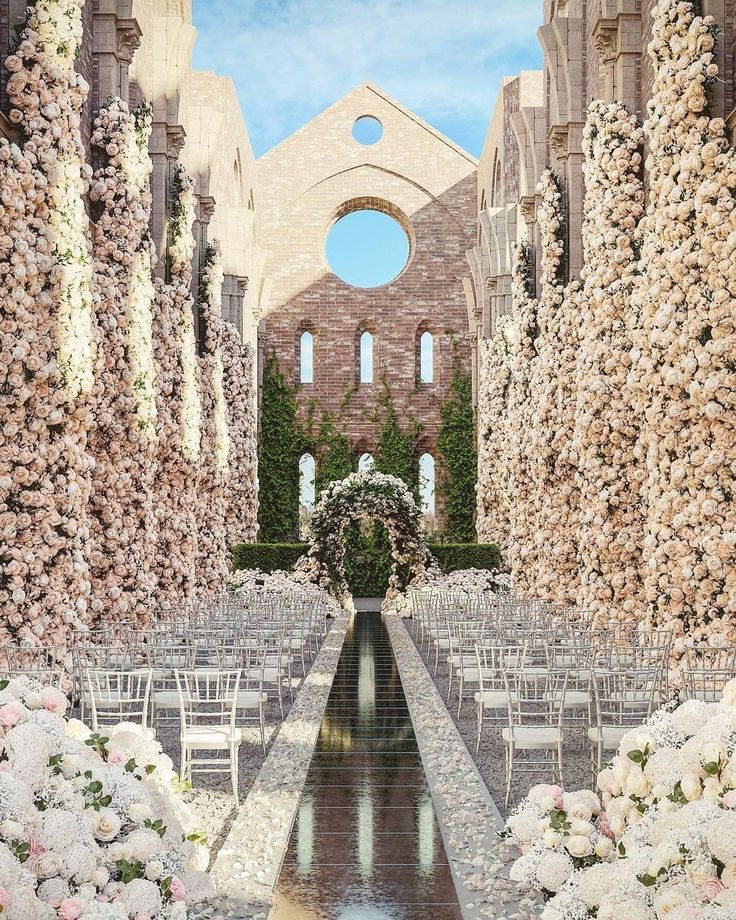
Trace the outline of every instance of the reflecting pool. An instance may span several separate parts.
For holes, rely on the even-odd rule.
[[[271,918],[280,920],[460,920],[461,914],[389,638],[379,613],[357,613],[349,627],[276,892]]]

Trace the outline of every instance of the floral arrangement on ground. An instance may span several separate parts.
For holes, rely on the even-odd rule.
[[[589,789],[570,793],[555,785],[536,785],[507,821],[506,832],[522,853],[511,868],[510,877],[524,889],[536,889],[548,899],[541,920],[675,920],[731,920],[736,914],[736,679],[726,684],[720,704],[693,700],[658,710],[642,725],[631,729],[621,740],[617,754],[597,778],[598,795]]]
[[[181,795],[183,787],[161,747],[146,730],[129,722],[95,733],[77,719],[67,719],[68,698],[60,691],[23,677],[0,683],[0,912],[25,920],[170,920],[187,917],[188,906],[206,901],[215,893],[205,870],[210,856],[202,836],[195,831],[192,815]]]

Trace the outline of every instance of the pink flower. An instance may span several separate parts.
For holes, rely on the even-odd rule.
[[[7,909],[9,902],[9,896],[7,891],[4,887],[0,886],[0,907],[3,911]]]
[[[177,902],[184,901],[186,896],[186,891],[184,883],[178,877],[173,877],[170,886],[170,890],[173,901]]]
[[[725,889],[724,884],[718,879],[710,879],[702,884],[700,889],[703,897],[708,902],[713,901],[718,894]]]
[[[29,837],[28,842],[30,848],[29,852],[31,857],[36,857],[41,855],[47,851],[43,846],[38,839],[32,836],[33,837]]]
[[[125,756],[123,751],[119,748],[110,748],[108,751],[107,762],[112,765],[121,764],[125,761]]]
[[[79,899],[73,898],[69,898],[61,902],[58,912],[58,916],[63,920],[76,920],[82,912],[84,904]]]
[[[724,795],[722,800],[724,808],[732,809],[736,809],[736,790],[731,790]]]
[[[53,688],[48,688],[42,692],[41,701],[44,709],[50,712],[58,714],[63,714],[67,707],[67,701],[63,694],[59,691]]]
[[[23,706],[15,700],[0,707],[0,724],[6,728],[11,728],[19,722],[23,713]]]

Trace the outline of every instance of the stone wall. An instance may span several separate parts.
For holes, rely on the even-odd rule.
[[[466,253],[476,242],[476,161],[376,87],[365,84],[327,110],[258,161],[258,237],[270,257],[265,267],[271,289],[260,328],[261,352],[274,349],[288,378],[298,382],[300,334],[307,329],[314,335],[314,383],[301,385],[298,404],[303,418],[313,401],[319,411],[341,416],[357,455],[375,452],[378,427],[373,418],[381,392],[383,371],[400,416],[405,409],[422,425],[420,450],[435,453],[440,404],[451,377],[453,340],[464,371],[470,371],[469,323],[464,278],[467,270]],[[332,273],[324,255],[327,232],[341,216],[365,208],[383,211],[401,222],[411,242],[407,268],[393,281],[378,288],[360,289],[346,284]],[[434,334],[434,383],[418,384],[418,337],[426,329]],[[364,330],[374,334],[374,383],[359,385],[358,340]],[[357,117],[370,114],[381,121],[384,133],[378,143],[365,147],[354,140],[351,132]]]

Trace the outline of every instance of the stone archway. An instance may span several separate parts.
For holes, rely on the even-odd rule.
[[[425,538],[422,514],[406,484],[399,478],[371,470],[351,474],[343,480],[332,482],[321,495],[310,519],[310,548],[297,567],[303,574],[341,599],[349,597],[344,564],[346,530],[351,523],[364,520],[377,520],[385,526],[390,541],[392,570],[389,582],[389,595],[402,591],[428,574],[435,564]]]

